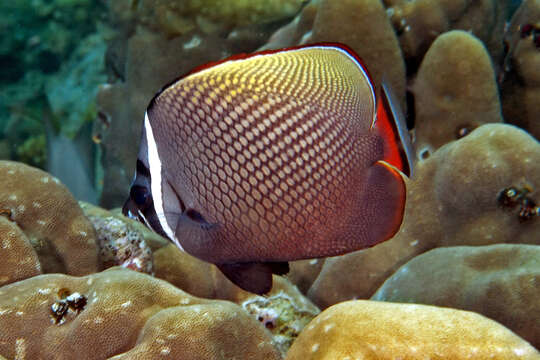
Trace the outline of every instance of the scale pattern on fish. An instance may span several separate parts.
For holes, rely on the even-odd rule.
[[[412,169],[408,139],[403,139],[403,120],[394,114],[392,99],[385,93],[377,102],[375,86],[361,60],[346,46],[339,44],[316,44],[302,47],[238,56],[198,68],[167,86],[153,98],[146,112],[136,174],[123,212],[142,221],[155,231],[167,237],[188,253],[219,266],[226,276],[242,288],[257,293],[270,291],[272,273],[282,274],[288,271],[287,261],[337,255],[372,246],[393,236],[402,222],[406,192],[402,174],[396,168],[407,173]]]

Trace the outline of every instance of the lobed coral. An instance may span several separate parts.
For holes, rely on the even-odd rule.
[[[469,33],[459,30],[455,30],[440,35],[433,43],[423,59],[417,75],[411,88],[414,98],[415,120],[414,135],[414,143],[418,158],[423,159],[427,157],[441,146],[451,141],[465,136],[477,127],[485,123],[502,122],[501,110],[495,74],[490,57],[482,42]]]
[[[477,312],[502,324],[538,348],[540,347],[540,304],[537,300],[540,295],[540,246],[507,244],[472,247],[461,246],[434,249],[416,257],[404,265],[388,278],[371,298],[373,300],[424,304],[441,306]]]
[[[79,359],[147,359],[159,356],[188,359],[233,358],[266,359],[280,359],[279,353],[272,344],[271,336],[266,329],[248,315],[238,306],[228,302],[196,298],[163,281],[144,274],[121,268],[113,268],[103,272],[82,277],[73,277],[59,274],[41,275],[0,288],[0,329],[10,329],[10,331],[0,331],[0,353],[8,358],[29,359],[43,358],[70,359],[75,353]],[[58,305],[53,308],[67,293],[86,300],[86,304],[65,311],[60,322],[56,322]]]
[[[483,359],[491,358],[502,359],[538,359],[540,355],[531,345],[501,325],[476,313],[424,305],[388,303],[382,302],[357,300],[341,303],[331,307],[319,314],[306,328],[292,346],[286,357],[287,360],[304,359],[322,359],[326,360],[341,359],[392,359],[398,357],[406,359],[430,358],[455,360],[472,358]]]
[[[457,1],[429,0],[406,1],[402,0],[383,0],[388,6],[388,13],[398,35],[404,57],[409,66],[409,72],[413,72],[434,40],[440,35],[450,30],[457,29],[468,31],[478,38],[485,44],[493,59],[498,62],[503,54],[502,39],[503,30],[508,12],[508,3],[494,0],[461,0]]]
[[[351,47],[365,62],[377,87],[383,79],[389,83],[398,99],[404,104],[405,98],[405,66],[397,38],[388,19],[383,4],[378,0],[345,0],[341,1],[321,0],[314,22],[310,42],[341,42]]]
[[[506,56],[503,79],[501,86],[503,111],[506,120],[527,130],[538,139],[540,139],[540,123],[538,119],[540,115],[540,74],[538,70],[540,66],[540,2],[533,0],[524,0],[512,18],[505,36],[508,52]]]
[[[98,271],[99,267],[95,232],[93,226],[84,215],[77,202],[65,187],[55,178],[40,170],[21,163],[6,161],[0,161],[0,180],[2,187],[0,194],[0,208],[2,212],[19,230],[13,230],[0,234],[0,240],[9,241],[15,231],[20,239],[23,233],[36,251],[43,272],[61,272],[73,275],[84,275]],[[10,252],[9,257],[13,256],[21,261],[17,254]],[[13,252],[18,247],[12,247]]]

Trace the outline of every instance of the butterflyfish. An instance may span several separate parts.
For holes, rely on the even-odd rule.
[[[349,48],[341,44],[325,43],[231,57],[196,69],[165,87],[152,99],[145,114],[135,176],[123,211],[125,215],[136,218],[193,256],[216,265],[234,283],[245,290],[259,294],[267,293],[272,287],[272,273],[282,275],[289,271],[288,261],[339,255],[375,245],[392,237],[399,228],[403,217],[406,194],[404,179],[412,170],[412,153],[407,131],[398,104],[384,83],[378,98],[376,87],[361,59]]]

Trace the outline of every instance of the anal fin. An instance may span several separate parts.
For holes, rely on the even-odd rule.
[[[260,295],[267,293],[272,289],[272,274],[282,275],[287,273],[289,270],[289,266],[287,262],[269,262],[265,263],[251,262],[245,263],[221,264],[216,264],[222,273],[233,283],[244,290]]]

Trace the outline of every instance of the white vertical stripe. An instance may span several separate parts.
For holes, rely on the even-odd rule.
[[[148,160],[151,179],[151,189],[155,211],[157,215],[160,225],[169,238],[183,251],[182,247],[175,237],[174,233],[167,222],[163,206],[163,197],[161,184],[162,182],[162,173],[161,169],[162,167],[153,133],[149,120],[147,112],[145,112],[145,119],[144,123],[148,152]]]

